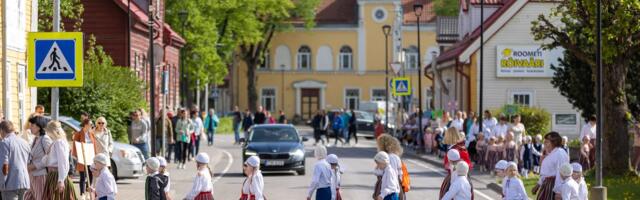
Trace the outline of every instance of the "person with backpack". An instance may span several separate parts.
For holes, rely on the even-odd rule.
[[[336,111],[334,114],[333,120],[332,123],[332,128],[334,133],[335,139],[334,146],[338,146],[336,145],[339,139],[344,146],[344,140],[341,139],[340,136],[342,133],[344,127],[342,121],[341,111]]]
[[[401,161],[400,157],[403,153],[403,149],[399,141],[394,137],[388,134],[382,134],[377,140],[378,151],[386,152],[389,157],[389,164],[392,170],[394,170],[398,180],[399,184],[398,200],[405,200],[405,192],[408,192],[410,188],[409,181],[409,177],[406,171],[406,165]]]
[[[158,159],[154,157],[147,159],[146,164],[146,171],[148,175],[145,181],[145,200],[166,200],[167,198],[166,194],[164,190],[168,183],[168,177],[159,173],[160,163]]]

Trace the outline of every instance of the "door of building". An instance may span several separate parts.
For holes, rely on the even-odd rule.
[[[313,118],[313,117],[320,108],[320,90],[318,89],[301,89],[301,113],[304,120],[309,120]]]

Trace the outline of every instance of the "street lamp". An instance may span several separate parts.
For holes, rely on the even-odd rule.
[[[389,121],[389,117],[388,113],[389,109],[388,103],[389,95],[389,85],[388,74],[389,70],[388,53],[388,38],[391,30],[391,26],[389,25],[384,25],[382,28],[385,38],[385,130],[388,129],[389,125],[388,126]]]
[[[423,135],[422,117],[423,113],[422,106],[422,90],[421,79],[422,75],[421,58],[421,54],[420,33],[420,16],[422,15],[423,11],[423,5],[421,4],[414,4],[413,6],[415,17],[416,15],[417,21],[416,19],[417,29],[417,42],[418,50],[417,48],[418,54],[417,60],[418,74],[418,108],[418,117],[419,133],[418,137],[421,138]]]
[[[188,102],[188,81],[186,73],[186,67],[184,64],[184,58],[183,60],[184,54],[184,48],[181,48],[180,57],[180,62],[181,80],[182,84],[181,88],[182,92],[181,93],[183,97],[183,106],[188,107],[189,107]],[[188,18],[189,13],[185,10],[180,10],[178,13],[179,19],[181,23],[181,33],[184,38],[185,32],[185,28],[186,22]]]
[[[481,19],[480,28],[480,56],[479,60],[480,64],[479,69],[479,108],[478,112],[480,113],[478,117],[479,131],[483,132],[483,113],[484,115],[483,108],[483,95],[484,89],[483,91],[484,67],[484,13],[484,0],[480,0],[480,21]]]
[[[154,4],[149,4],[149,19],[148,23],[149,33],[149,52],[148,56],[149,60],[150,72],[150,122],[151,138],[156,138],[155,113],[156,101],[155,103],[156,92],[155,94],[156,88],[156,69],[154,51],[154,34],[155,16],[155,12],[159,12],[156,10],[154,10],[155,6]],[[151,155],[155,156],[158,148],[155,142],[151,142]]]
[[[603,186],[603,167],[602,152],[603,130],[603,124],[604,120],[602,111],[603,103],[602,105],[603,93],[603,84],[604,84],[602,76],[603,75],[602,58],[602,25],[601,0],[597,0],[596,16],[597,18],[597,48],[596,52],[597,74],[597,104],[596,147],[596,175],[596,183],[592,190],[592,199],[606,199],[607,188]]]

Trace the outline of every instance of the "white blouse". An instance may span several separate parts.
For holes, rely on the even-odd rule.
[[[542,185],[543,181],[548,177],[555,177],[555,185],[558,186],[563,182],[559,173],[559,170],[562,165],[570,162],[569,156],[566,151],[559,147],[557,147],[548,155],[542,160],[540,171],[540,178],[538,182],[539,185]]]
[[[108,168],[106,167],[101,170],[99,177],[96,180],[96,189],[97,197],[99,198],[103,197],[107,197],[108,200],[114,200],[116,199],[117,187],[114,176],[110,173]]]
[[[341,188],[340,187],[341,181],[341,176],[342,170],[338,167],[334,170],[332,170],[331,189],[331,191],[332,195],[331,200],[336,200],[337,198],[337,189]]]
[[[568,177],[568,178],[564,180],[561,184],[562,185],[558,185],[557,190],[553,190],[555,191],[561,195],[562,200],[579,200],[579,195],[578,197],[579,190],[579,186],[572,177]]]
[[[325,159],[322,159],[317,161],[314,166],[313,176],[312,177],[312,181],[309,187],[308,196],[308,198],[312,196],[316,189],[322,188],[326,188],[331,186],[331,168],[329,163],[327,163]]]
[[[263,177],[261,171],[257,170],[251,178],[251,180],[246,180],[243,184],[242,193],[245,194],[250,195],[254,195],[256,199],[257,200],[264,200],[264,192],[263,194],[264,186],[264,182]]]
[[[199,170],[196,177],[194,179],[192,188],[185,198],[185,199],[192,200],[200,193],[203,192],[212,192],[213,186],[212,182],[212,178],[208,168],[202,168],[204,169]]]
[[[68,142],[64,139],[58,139],[53,142],[47,155],[42,158],[42,160],[46,165],[48,167],[57,167],[58,171],[58,182],[63,182],[67,177],[69,169],[69,158],[70,150]]]
[[[580,200],[588,200],[588,188],[586,183],[583,177],[581,177],[579,181],[575,181],[578,183],[579,187],[578,195],[579,199]]]
[[[452,181],[449,189],[442,199],[445,200],[468,200],[472,197],[470,184],[466,176],[459,176],[456,178],[457,177],[452,177]]]
[[[521,180],[517,178],[511,177],[512,178],[507,178],[503,180],[503,186],[504,200],[527,200],[528,198],[525,188],[522,181]]]
[[[400,191],[400,185],[398,181],[396,170],[393,170],[391,166],[389,164],[383,171],[383,175],[381,181],[381,188],[379,197],[384,198],[388,195],[395,193],[399,193]]]

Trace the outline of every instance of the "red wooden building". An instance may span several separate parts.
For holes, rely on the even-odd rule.
[[[168,80],[169,84],[166,105],[173,109],[180,105],[179,95],[180,89],[179,81],[180,73],[180,50],[186,43],[184,39],[171,28],[168,24],[164,23],[164,0],[82,0],[84,8],[82,30],[87,35],[95,36],[97,44],[101,45],[113,60],[115,65],[127,67],[132,70],[150,86],[149,44],[149,28],[148,24],[149,18],[149,1],[153,2],[155,9],[161,11],[157,14],[154,26],[154,55],[156,63],[156,95],[154,99],[158,108],[162,108],[162,72],[166,71],[169,75]],[[150,91],[147,90],[145,96],[150,102]]]

